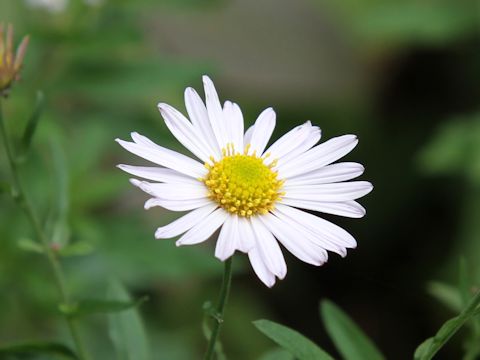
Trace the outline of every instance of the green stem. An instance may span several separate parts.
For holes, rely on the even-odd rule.
[[[4,120],[0,98],[0,130],[10,168],[13,181],[13,196],[17,202],[25,212],[34,230],[36,235],[42,246],[47,259],[50,264],[54,277],[56,286],[62,302],[67,305],[70,304],[70,297],[66,285],[65,277],[58,259],[50,246],[49,242],[41,226],[38,218],[32,204],[26,194],[21,182],[17,165],[9,140]],[[66,315],[67,324],[73,340],[75,344],[78,355],[81,360],[86,360],[88,357],[81,341],[75,324],[72,318]]]
[[[224,320],[224,311],[228,298],[231,286],[232,272],[232,262],[233,256],[232,256],[224,262],[225,266],[220,293],[219,300],[214,318],[213,328],[211,334],[207,350],[204,359],[207,360],[212,360],[214,356],[216,343],[220,330],[220,328]]]

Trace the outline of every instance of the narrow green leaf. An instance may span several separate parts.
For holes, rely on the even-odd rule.
[[[89,254],[93,252],[94,248],[89,242],[85,241],[77,241],[60,248],[58,252],[61,256],[65,257],[78,256],[84,256]]]
[[[455,313],[459,313],[462,308],[462,299],[460,293],[456,287],[440,282],[435,282],[428,283],[427,291],[444,305],[448,308]]]
[[[52,184],[55,188],[54,197],[52,200],[52,207],[47,220],[46,226],[46,230],[50,238],[52,243],[59,245],[59,248],[63,248],[69,243],[70,237],[70,228],[68,222],[69,200],[69,181],[68,168],[64,148],[61,146],[60,141],[57,137],[52,136],[50,140],[50,150],[52,161]]]
[[[259,359],[260,360],[295,360],[294,356],[292,354],[285,350],[281,348],[275,348],[262,355]]]
[[[349,360],[380,360],[385,358],[374,344],[355,323],[351,320],[349,316],[333,303],[327,300],[321,301],[320,311],[327,331],[336,347],[344,359]]]
[[[0,347],[0,358],[7,356],[35,354],[52,355],[57,355],[71,359],[79,359],[76,355],[71,349],[64,345],[59,343],[53,342],[33,342],[27,343],[14,344]]]
[[[11,186],[8,182],[4,181],[0,181],[0,194],[6,193],[10,193],[12,189],[11,190]]]
[[[418,360],[423,359],[428,352],[429,352],[434,340],[433,338],[428,338],[417,347],[414,354],[414,360]]]
[[[23,239],[18,240],[17,244],[19,248],[25,251],[38,253],[42,253],[44,252],[43,248],[40,244],[35,241],[25,238],[21,238]]]
[[[63,304],[59,306],[60,311],[66,315],[73,317],[84,316],[93,314],[104,313],[112,313],[124,311],[138,306],[148,300],[148,297],[145,296],[135,301],[124,301],[106,300],[90,299],[81,301],[72,305]]]
[[[319,347],[313,342],[298,332],[288,327],[271,321],[262,319],[254,321],[253,324],[264,334],[290,353],[291,355],[300,360],[333,360],[333,358]]]
[[[466,306],[472,296],[472,295],[469,288],[470,288],[470,280],[468,274],[467,266],[465,258],[461,257],[459,263],[459,273],[458,286],[461,297],[462,303],[462,307]]]
[[[478,291],[459,315],[445,322],[440,328],[434,337],[427,340],[419,346],[415,352],[415,359],[422,360],[430,360],[466,322],[476,315],[479,308],[480,300],[480,291]]]
[[[151,359],[148,342],[143,323],[135,307],[119,313],[109,315],[109,335],[115,347],[117,355],[114,359],[125,360]],[[118,299],[122,301],[132,301],[124,287],[119,282],[114,282],[110,284],[107,297],[113,299]]]
[[[28,121],[23,134],[22,141],[22,153],[25,154],[29,149],[34,135],[41,116],[44,109],[45,98],[43,92],[39,91],[38,90],[35,104],[34,109]]]

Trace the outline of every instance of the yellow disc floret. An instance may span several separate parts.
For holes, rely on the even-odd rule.
[[[228,149],[223,151],[223,157],[220,161],[216,161],[212,158],[213,165],[206,163],[205,165],[209,171],[206,177],[202,180],[208,189],[210,198],[216,202],[225,210],[231,213],[245,217],[249,217],[258,214],[264,214],[273,209],[275,203],[283,194],[281,191],[283,181],[277,179],[277,172],[272,170],[276,163],[274,160],[270,165],[265,165],[262,158],[257,157],[255,153],[248,155],[248,145],[244,154],[234,153],[233,146],[229,146]]]

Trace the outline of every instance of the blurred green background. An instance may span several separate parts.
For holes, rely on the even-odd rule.
[[[106,296],[106,286],[114,279],[121,281],[135,297],[147,294],[151,300],[140,307],[153,359],[198,359],[206,348],[201,328],[203,301],[216,299],[223,267],[213,256],[213,240],[200,246],[176,248],[173,240],[155,241],[154,229],[177,216],[159,209],[142,210],[146,195],[128,184],[128,175],[115,168],[116,163],[142,164],[113,141],[117,137],[125,139],[135,130],[168,147],[183,150],[166,128],[155,106],[160,101],[169,103],[184,111],[183,89],[190,85],[201,91],[201,74],[211,75],[222,100],[230,99],[239,103],[249,124],[265,108],[272,105],[278,114],[274,138],[309,119],[322,128],[324,139],[347,133],[358,134],[361,143],[347,159],[363,163],[367,169],[363,178],[372,182],[376,189],[360,202],[368,209],[366,218],[359,220],[325,216],[350,231],[360,243],[344,260],[333,254],[328,264],[319,268],[306,265],[286,253],[289,275],[269,290],[258,281],[243,255],[235,258],[236,272],[222,336],[223,346],[230,359],[256,359],[275,346],[252,326],[251,321],[265,317],[295,328],[335,355],[318,315],[318,301],[327,297],[344,308],[374,340],[389,359],[405,359],[452,314],[426,291],[433,279],[456,285],[459,259],[465,256],[473,279],[480,281],[480,7],[476,0],[361,0],[264,0],[135,0],[0,0],[0,21],[14,23],[17,42],[27,32],[31,37],[23,74],[3,108],[10,130],[19,137],[35,101],[36,90],[43,90],[48,101],[32,148],[20,169],[54,243],[63,248],[69,285],[76,298]],[[57,296],[45,258],[25,249],[33,235],[30,225],[8,195],[0,193],[0,344],[38,339],[69,340],[64,323],[56,309]],[[107,315],[82,318],[81,331],[95,359],[122,359],[115,351]],[[457,337],[437,358],[460,359],[461,342]],[[0,152],[0,181],[8,181],[9,175],[4,150]]]

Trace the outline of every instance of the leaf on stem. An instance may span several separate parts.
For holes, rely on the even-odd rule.
[[[39,91],[38,90],[35,104],[34,109],[28,121],[23,134],[21,146],[21,155],[24,156],[28,151],[31,145],[38,124],[44,109],[45,98],[43,92]]]
[[[27,342],[29,343],[24,343],[9,345],[4,346],[0,347],[0,358],[3,358],[5,356],[19,356],[39,354],[46,355],[58,355],[72,359],[78,359],[77,355],[68,347],[60,343],[52,342]]]
[[[313,342],[298,332],[288,327],[271,321],[262,319],[254,321],[253,324],[264,334],[290,353],[291,355],[300,360],[333,360],[333,358],[319,347]]]
[[[43,248],[40,244],[35,241],[25,238],[21,238],[23,239],[18,240],[17,244],[19,248],[25,251],[29,252],[40,253],[44,253],[44,249]]]
[[[337,306],[328,300],[321,301],[320,310],[326,329],[337,349],[346,360],[381,360],[385,358],[375,345],[365,334],[350,317]]]
[[[117,355],[115,358],[119,360],[132,360],[143,359],[147,360],[151,358],[145,329],[137,309],[134,307],[119,313],[109,315],[109,335],[115,347]],[[109,287],[107,297],[124,301],[132,301],[125,288],[119,282],[112,282]]]
[[[60,311],[64,314],[70,317],[76,317],[89,315],[103,313],[113,313],[120,312],[140,306],[143,303],[148,300],[148,296],[144,296],[135,301],[127,301],[107,300],[89,299],[81,301],[72,305],[63,304],[59,306]]]
[[[462,299],[460,293],[456,287],[441,282],[433,281],[428,284],[427,292],[438,300],[444,305],[448,308],[455,313],[459,313],[462,308]]]

